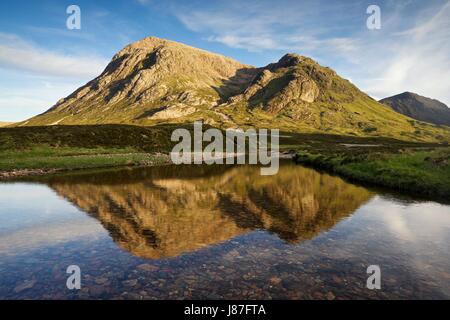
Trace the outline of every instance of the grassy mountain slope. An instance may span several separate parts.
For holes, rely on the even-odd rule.
[[[363,136],[380,136],[391,137],[404,140],[429,141],[449,141],[449,131],[430,124],[419,122],[399,114],[388,107],[379,103],[364,93],[347,80],[340,77],[330,68],[323,67],[309,58],[293,54],[287,54],[277,63],[269,65],[261,70],[250,86],[240,95],[231,98],[228,104],[217,108],[224,113],[228,113],[233,120],[240,125],[252,125],[257,124],[263,127],[279,127],[290,131],[319,132],[335,134]]]
[[[294,54],[287,54],[277,62],[262,68],[247,66],[228,58],[171,41],[150,37],[127,46],[115,56],[102,74],[66,98],[62,99],[48,111],[20,124],[20,126],[70,124],[123,124],[154,125],[172,123],[186,123],[201,119],[213,126],[224,128],[233,127],[254,127],[277,128],[287,131],[317,132],[359,136],[382,136],[408,140],[442,142],[450,140],[450,130],[411,119],[396,112],[365,94],[348,81],[338,76],[333,70],[321,66],[312,59]]]
[[[66,98],[60,100],[48,111],[23,123],[25,125],[126,123],[143,124],[162,122],[166,119],[184,117],[196,112],[197,109],[205,110],[217,104],[223,99],[240,91],[254,77],[255,69],[228,58],[167,40],[149,37],[128,46],[115,55],[110,63],[101,75],[77,90]]]

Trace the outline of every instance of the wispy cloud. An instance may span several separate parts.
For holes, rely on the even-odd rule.
[[[338,53],[344,53],[355,48],[356,42],[351,38],[337,35],[343,24],[336,22],[340,15],[332,14],[341,12],[348,5],[344,3],[337,4],[331,2],[321,7],[317,1],[309,1],[295,2],[283,0],[275,4],[267,1],[227,1],[225,6],[206,9],[179,9],[175,14],[188,29],[197,32],[211,34],[205,38],[213,42],[218,42],[233,48],[244,49],[251,51],[278,50],[295,50],[313,54],[321,47],[325,45],[328,49]],[[321,12],[322,17],[329,20],[329,24],[326,28],[316,16],[316,12]]]
[[[81,56],[76,56],[58,53],[41,48],[31,43],[26,41],[15,35],[11,34],[0,33],[0,68],[18,70],[27,72],[36,73],[42,76],[55,76],[77,78],[93,77],[99,74],[103,70],[107,63],[106,59],[100,57],[87,55]]]
[[[369,54],[368,58],[372,62],[367,66],[371,73],[376,75],[377,79],[370,79],[370,75],[365,83],[368,91],[377,97],[383,97],[405,91],[411,91],[438,99],[450,105],[450,1],[442,6],[437,7],[432,13],[416,20],[413,27],[393,33],[392,37],[382,40],[382,49],[379,45],[376,49],[373,44],[369,47],[374,54]]]
[[[106,66],[107,60],[97,56],[81,55],[69,55],[44,49],[13,34],[0,33],[0,119],[16,121],[28,118],[49,108],[58,100],[99,74]],[[53,30],[42,30],[47,33]]]
[[[412,91],[439,99],[450,105],[450,1],[438,0],[418,4],[408,1],[380,2],[382,17],[382,30],[368,30],[365,23],[368,16],[366,10],[368,3],[363,2],[293,1],[280,0],[275,3],[264,1],[250,1],[243,2],[230,0],[223,4],[219,4],[208,7],[198,6],[176,10],[175,15],[190,30],[201,34],[207,41],[220,43],[232,48],[243,49],[251,52],[282,51],[292,51],[311,56],[323,63],[336,69],[344,77],[349,78],[362,89],[378,99],[405,91]]]
[[[280,43],[270,37],[258,36],[247,36],[225,35],[219,36],[211,36],[206,39],[209,41],[214,42],[218,42],[224,44],[233,48],[246,49],[250,51],[259,51],[265,49],[271,49],[280,48]]]
[[[84,84],[87,80],[62,77],[48,76],[40,76],[35,74],[18,72],[14,70],[0,70],[0,119],[3,121],[20,121],[40,113],[52,106],[56,101],[72,92],[78,87]]]

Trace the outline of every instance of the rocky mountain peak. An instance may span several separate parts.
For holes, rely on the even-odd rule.
[[[347,134],[399,136],[414,139],[423,132],[430,130],[423,124],[411,123],[411,119],[398,114],[389,107],[379,103],[362,92],[350,82],[342,78],[329,68],[322,66],[311,58],[293,53],[286,54],[276,62],[258,68],[243,64],[230,58],[176,42],[154,37],[147,37],[125,47],[118,52],[100,75],[68,96],[62,99],[46,112],[18,125],[44,125],[122,123],[142,125],[151,125],[165,123],[191,123],[196,120],[202,120],[211,125],[224,128],[246,126],[283,128],[287,130],[313,130],[330,133]],[[446,138],[444,133],[434,135],[438,141]]]
[[[315,63],[312,59],[298,54],[292,53],[288,53],[286,54],[280,58],[278,62],[267,65],[264,69],[268,69],[272,71],[279,69],[284,68],[294,67],[302,63]]]
[[[148,108],[161,111],[167,108],[186,109],[182,112],[174,112],[168,114],[176,115],[185,114],[195,110],[190,107],[205,106],[211,106],[221,101],[224,95],[232,95],[241,91],[240,86],[250,81],[254,77],[253,67],[242,64],[230,58],[175,42],[154,37],[147,37],[125,47],[115,55],[102,74],[66,98],[59,101],[50,111],[66,109],[73,114],[81,112],[85,105],[97,105],[105,110],[118,104],[131,106],[138,105]]]

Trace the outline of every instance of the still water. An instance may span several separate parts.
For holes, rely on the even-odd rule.
[[[46,177],[30,182],[0,183],[0,298],[5,299],[232,299],[359,299],[418,298],[429,299],[450,298],[450,207],[439,203],[402,199],[345,182],[341,179],[283,161],[277,176],[261,176],[259,168],[254,166],[168,166]],[[381,290],[369,290],[366,286],[368,265],[379,265],[381,269]],[[81,270],[81,290],[69,290],[66,286],[68,265],[78,265]]]

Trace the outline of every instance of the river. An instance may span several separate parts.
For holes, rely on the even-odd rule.
[[[261,177],[259,167],[247,165],[238,166],[172,165],[157,167],[84,172],[36,178],[25,181],[0,183],[0,299],[412,299],[450,299],[450,206],[434,202],[417,200],[355,185],[336,177],[296,165],[289,161],[282,161],[278,175]],[[67,267],[77,265],[81,272],[81,289],[67,289]],[[379,266],[381,289],[369,289],[367,268],[372,265]]]

